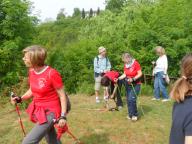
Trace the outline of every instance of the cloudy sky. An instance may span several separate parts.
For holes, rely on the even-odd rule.
[[[73,13],[73,9],[78,7],[80,10],[84,8],[86,10],[90,10],[90,8],[93,8],[93,10],[97,10],[98,7],[100,7],[100,9],[104,9],[105,7],[105,0],[30,0],[33,4],[34,8],[32,13],[35,15],[36,15],[43,21],[48,18],[55,19],[60,9],[63,8],[65,9],[65,13],[68,15],[71,15]]]

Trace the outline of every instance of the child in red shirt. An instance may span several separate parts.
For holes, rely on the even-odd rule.
[[[30,131],[24,139],[22,143],[23,144],[35,143],[39,143],[44,136],[46,139],[47,143],[56,144],[60,144],[60,140],[58,139],[54,128],[54,124],[55,120],[58,120],[58,127],[60,128],[64,127],[66,123],[67,105],[67,98],[64,91],[63,86],[61,75],[54,69],[50,67],[45,65],[46,54],[46,50],[39,46],[34,45],[26,48],[23,50],[24,54],[23,60],[25,64],[29,69],[29,83],[30,87],[26,93],[21,97],[17,97],[11,98],[13,105],[17,101],[25,100],[33,98],[32,102],[28,107],[27,112],[32,122],[36,123],[35,127]]]

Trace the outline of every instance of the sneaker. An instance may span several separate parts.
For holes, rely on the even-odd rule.
[[[131,120],[131,117],[129,116],[125,117],[129,120]]]
[[[162,102],[166,102],[171,100],[170,99],[163,99]]]
[[[137,121],[138,119],[138,117],[136,116],[134,116],[130,119],[133,121]]]
[[[122,106],[118,106],[118,109],[119,111],[122,110],[123,107]]]
[[[105,96],[103,97],[104,101],[108,101],[109,96],[108,98],[108,96]]]
[[[155,101],[159,101],[161,99],[153,98],[150,100]]]
[[[96,99],[96,103],[100,103],[100,100],[98,99]]]

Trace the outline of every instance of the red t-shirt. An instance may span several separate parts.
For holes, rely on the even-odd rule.
[[[54,69],[48,66],[47,66],[43,72],[39,73],[37,73],[32,69],[29,70],[29,80],[30,88],[32,92],[33,96],[33,100],[31,104],[29,106],[27,110],[28,114],[30,115],[30,119],[34,122],[37,122],[37,120],[40,124],[46,122],[46,116],[47,112],[46,111],[52,112],[55,114],[56,118],[59,118],[60,116],[61,111],[60,100],[58,95],[56,89],[59,89],[63,87],[62,79],[60,74]]]
[[[63,86],[62,79],[59,73],[54,69],[48,66],[42,73],[36,73],[32,68],[29,72],[29,81],[31,90],[33,94],[34,98],[35,101],[44,102],[55,100],[58,100],[58,95],[56,91],[56,89],[62,88]]]
[[[114,84],[114,80],[116,77],[116,80],[119,76],[119,73],[115,71],[108,71],[110,72],[106,72],[104,76],[108,77]]]
[[[127,78],[134,78],[137,74],[139,70],[141,70],[140,64],[135,60],[131,67],[127,68],[126,67],[124,64],[124,73],[125,73]],[[137,84],[142,82],[138,81]]]

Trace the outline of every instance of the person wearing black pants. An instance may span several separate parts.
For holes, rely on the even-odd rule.
[[[115,71],[110,71],[106,73],[101,80],[101,84],[102,86],[109,87],[109,93],[111,94],[111,98],[114,98],[114,100],[116,95],[117,99],[116,104],[118,108],[118,110],[122,109],[123,105],[123,103],[121,97],[121,92],[120,88],[121,90],[122,81],[115,82],[115,79],[117,79],[119,75],[119,73]],[[109,95],[108,93],[108,97],[109,99]]]
[[[115,99],[115,96],[117,98],[116,105],[118,106],[118,110],[120,110],[123,106],[123,102],[121,96],[121,90],[122,84],[125,82],[122,80],[117,82],[117,87],[115,91],[115,87],[116,87],[114,83],[111,82],[110,87],[110,94],[114,94],[112,93],[116,94],[111,96]]]

